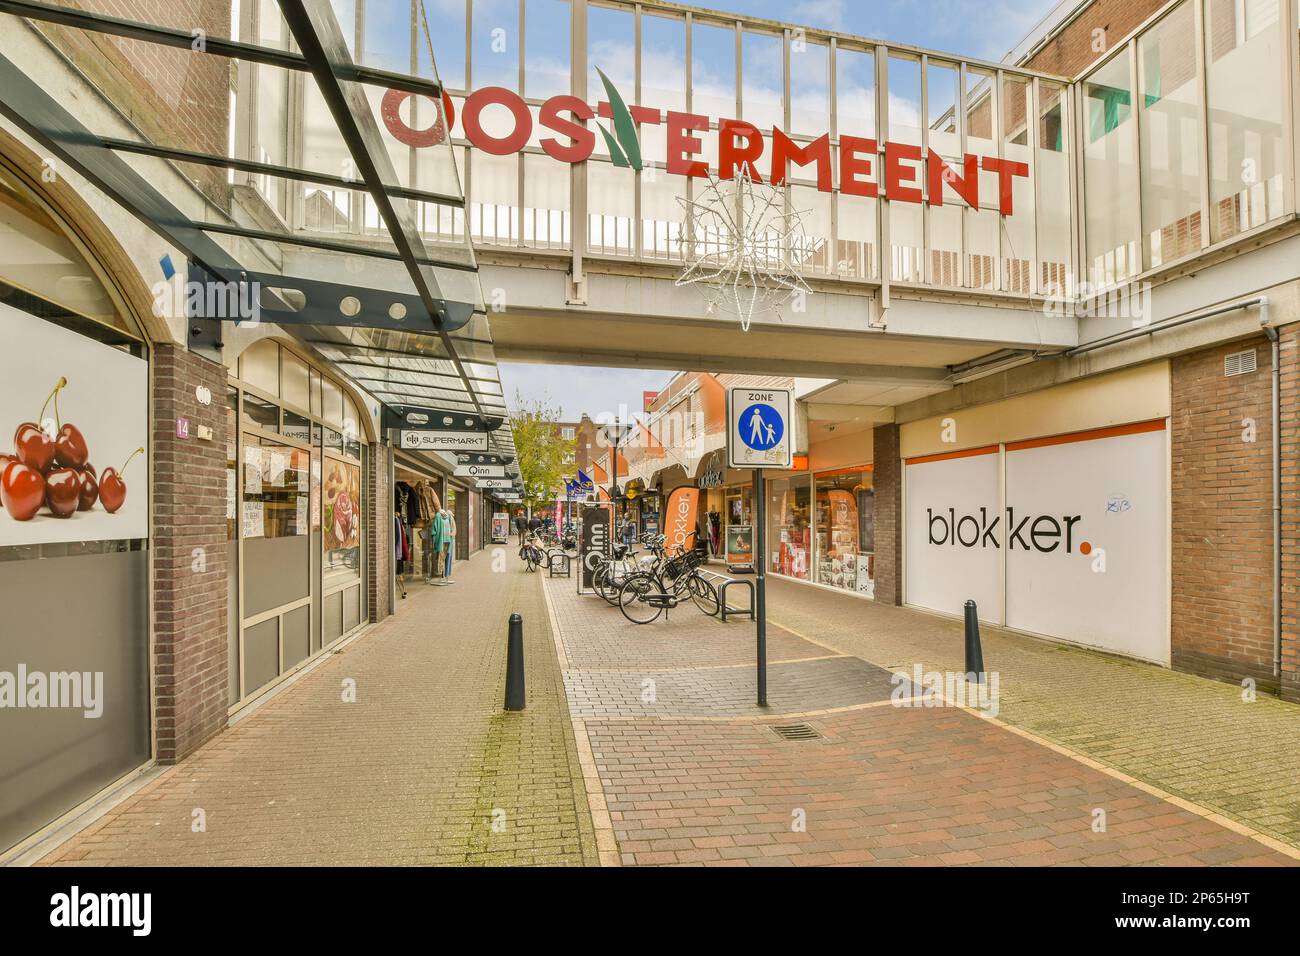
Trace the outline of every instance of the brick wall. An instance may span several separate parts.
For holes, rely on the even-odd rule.
[[[392,535],[393,525],[393,492],[389,479],[392,450],[390,446],[375,443],[369,447],[366,463],[367,471],[366,485],[373,491],[367,516],[367,526],[373,530],[367,539],[367,560],[369,575],[366,585],[368,596],[368,620],[373,623],[384,619],[392,613],[389,584],[393,571],[392,565],[393,553]]]
[[[1252,677],[1262,689],[1275,690],[1278,683],[1273,675],[1271,349],[1263,335],[1250,340],[1235,342],[1174,358],[1171,364],[1172,621],[1172,664],[1176,669],[1233,682]],[[1253,348],[1259,368],[1255,372],[1228,377],[1224,373],[1224,356]],[[1243,441],[1246,418],[1254,421],[1255,441]]]
[[[873,481],[875,508],[875,600],[894,605],[902,604],[902,570],[901,563],[902,541],[902,466],[900,456],[900,430],[897,424],[877,425],[873,430]]]
[[[1281,425],[1282,543],[1282,631],[1281,694],[1284,699],[1300,703],[1300,588],[1296,585],[1300,577],[1300,325],[1292,324],[1280,330],[1281,358],[1281,385],[1280,389]]]
[[[1096,0],[1023,65],[1030,68],[1069,77],[1076,77],[1095,60],[1110,50],[1151,15],[1166,4],[1167,0]]]
[[[176,346],[164,344],[153,349],[152,486],[155,636],[154,645],[155,714],[158,762],[169,763],[182,759],[226,726],[228,685],[226,465],[225,368]],[[199,405],[195,392],[198,385],[205,385],[215,398],[210,406]],[[191,438],[176,438],[176,419],[188,417]],[[211,441],[196,438],[199,424],[213,427]]]
[[[233,65],[230,59],[123,38],[43,23],[40,28],[98,88],[108,91],[116,106],[154,142],[225,156],[228,149],[229,121],[229,95]],[[230,0],[83,0],[75,5],[92,12],[215,37],[230,37]],[[188,170],[211,200],[228,209],[228,189],[225,170],[194,166]]]

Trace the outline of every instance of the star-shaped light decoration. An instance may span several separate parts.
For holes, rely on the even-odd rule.
[[[733,180],[720,180],[711,173],[707,185],[695,199],[677,197],[686,214],[682,230],[681,243],[687,265],[675,285],[696,287],[703,293],[709,313],[721,312],[739,317],[743,331],[747,331],[755,315],[772,312],[779,316],[783,306],[796,296],[813,294],[802,275],[797,259],[811,248],[802,220],[809,212],[787,209],[784,189],[753,180],[748,163],[743,165]]]

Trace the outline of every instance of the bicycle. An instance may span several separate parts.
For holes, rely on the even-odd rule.
[[[589,554],[586,559],[592,569],[592,585],[597,594],[613,607],[616,603],[619,589],[628,576],[658,560],[658,553],[651,544],[652,555],[633,556],[629,546],[622,544],[614,544],[612,550],[612,555]]]
[[[547,559],[545,553],[536,536],[530,535],[525,540],[519,551],[519,555],[526,565],[526,569],[530,574],[544,565]]]
[[[718,614],[720,605],[716,588],[698,573],[705,557],[694,548],[675,555],[654,568],[641,571],[631,575],[623,582],[618,595],[618,605],[626,618],[634,624],[649,624],[670,609],[676,607],[689,597],[704,614],[711,616]]]

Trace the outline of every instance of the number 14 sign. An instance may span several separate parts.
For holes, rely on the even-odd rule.
[[[758,468],[789,469],[793,463],[793,398],[791,389],[735,386],[727,390],[728,464],[734,468]]]

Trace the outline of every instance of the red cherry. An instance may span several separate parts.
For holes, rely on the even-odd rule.
[[[45,502],[52,515],[59,518],[68,518],[78,510],[81,491],[81,475],[74,468],[54,468],[46,477]]]
[[[126,494],[126,487],[122,478],[115,468],[109,467],[102,474],[99,479],[99,499],[105,510],[110,514],[118,511],[124,502]]]
[[[0,474],[0,499],[6,511],[15,519],[21,521],[31,520],[45,500],[46,482],[42,474],[19,461],[15,459],[7,463]]]
[[[15,432],[14,441],[17,459],[30,468],[42,474],[50,468],[55,456],[55,443],[38,425],[29,422],[21,424]]]
[[[18,426],[14,438],[16,457],[26,465],[44,475],[53,463],[56,451],[55,439],[41,426],[28,421]],[[38,420],[44,421],[45,410],[53,398],[55,405],[55,417],[57,423],[58,411],[57,397],[60,390],[67,385],[66,377],[61,377],[43,403]]]
[[[71,424],[63,424],[55,441],[55,459],[59,464],[79,469],[84,466],[88,458],[88,450],[86,441],[78,428]]]
[[[143,453],[144,448],[139,448],[128,457],[120,470],[110,467],[105,469],[99,477],[99,500],[107,512],[111,514],[119,510],[124,502],[127,490],[122,474],[129,463],[136,455]]]
[[[79,472],[80,488],[78,511],[90,511],[98,499],[99,489],[95,469],[88,464]]]

